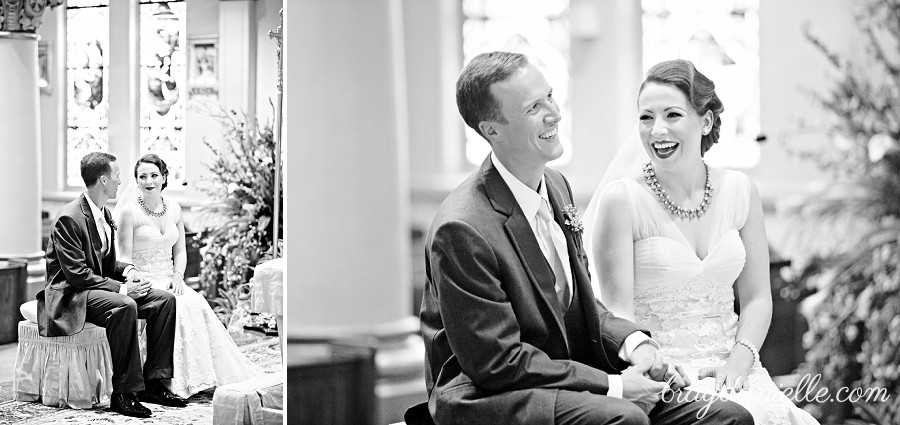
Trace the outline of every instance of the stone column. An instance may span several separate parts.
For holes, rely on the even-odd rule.
[[[45,272],[43,248],[41,244],[41,203],[40,118],[38,80],[38,37],[35,32],[47,7],[57,7],[62,0],[4,0],[0,5],[0,58],[4,58],[0,66],[0,93],[6,101],[0,103],[0,181],[4,182],[3,198],[7,205],[0,212],[0,259],[22,259],[28,262],[28,280],[30,288],[43,287]]]
[[[455,85],[460,69],[459,62],[463,56],[460,24],[462,9],[458,1],[436,0],[403,1],[405,44],[406,57],[416,59],[405,62],[407,72],[410,139],[417,142],[410,144],[411,178],[414,192],[447,187],[446,176],[453,174],[451,190],[458,182],[459,173],[469,167],[465,154],[465,143],[464,124],[458,113],[455,96]],[[431,223],[429,216],[425,226]]]
[[[116,156],[120,169],[122,183],[120,194],[129,182],[133,180],[133,165],[140,156],[140,144],[133,142],[140,140],[140,68],[131,64],[140,64],[140,6],[139,1],[111,1],[109,7],[109,33],[125,36],[110,36],[108,45],[110,65],[118,72],[109,72],[109,91],[107,95],[110,107],[108,113],[110,148],[112,154]],[[112,199],[107,206],[111,208],[114,204]],[[111,142],[125,140],[131,143]]]
[[[635,143],[637,121],[635,112],[638,87],[643,79],[642,67],[642,11],[641,2],[629,0],[572,0],[570,4],[571,28],[572,33],[570,54],[573,89],[571,93],[571,117],[563,117],[573,121],[573,155],[570,162],[562,168],[572,183],[580,209],[585,208],[603,173],[621,146],[626,143]]]
[[[218,67],[220,79],[220,100],[226,108],[244,112],[249,117],[255,117],[256,99],[256,52],[257,38],[256,15],[256,0],[219,0],[219,46]]]
[[[312,2],[284,2],[284,143],[287,154],[284,219],[286,231],[285,257],[288,261],[286,290],[288,353],[285,360],[290,371],[297,341],[347,337],[366,340],[375,348],[377,424],[401,421],[403,408],[424,399],[424,347],[418,335],[418,319],[411,315],[410,208],[406,82],[401,0],[333,0]]]

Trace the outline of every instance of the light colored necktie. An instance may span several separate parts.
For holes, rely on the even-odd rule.
[[[557,296],[564,312],[568,309],[570,293],[563,262],[559,253],[560,246],[555,240],[552,228],[554,223],[550,208],[546,200],[542,200],[541,204],[538,210],[536,223],[537,231],[540,240],[544,247],[544,253],[554,273],[556,280],[555,285]],[[564,239],[562,249],[566,249]]]
[[[101,257],[105,257],[108,252],[109,246],[108,236],[105,227],[103,217],[97,219],[97,226],[101,241]]]

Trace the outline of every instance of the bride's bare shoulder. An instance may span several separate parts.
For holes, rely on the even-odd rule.
[[[626,185],[633,181],[632,177],[624,177],[609,183],[603,190],[600,200],[600,205],[601,209],[614,209],[627,204],[629,199]]]
[[[134,218],[134,208],[135,204],[132,202],[124,202],[117,206],[114,215],[114,219],[122,223],[129,223],[133,222]]]
[[[168,208],[172,208],[176,209],[180,211],[181,210],[181,206],[176,200],[171,198],[172,197],[166,197],[164,201],[168,204]]]

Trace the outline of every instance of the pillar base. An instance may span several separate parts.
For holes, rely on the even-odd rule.
[[[375,349],[376,382],[375,386],[377,423],[381,424],[402,421],[405,410],[409,407],[427,400],[424,371],[425,367],[424,361],[425,357],[424,341],[420,334],[420,324],[418,318],[409,317],[391,324],[379,335],[375,336],[372,345]]]
[[[424,371],[424,343],[420,333],[419,318],[411,316],[396,321],[367,327],[363,330],[358,328],[350,330],[339,331],[333,330],[327,336],[322,329],[311,330],[305,335],[297,335],[295,328],[288,340],[287,369],[292,370],[292,357],[290,353],[315,344],[334,344],[338,346],[353,346],[362,348],[374,358],[374,400],[371,407],[368,403],[362,403],[358,406],[349,406],[350,409],[373,409],[369,417],[377,424],[392,423],[402,421],[405,410],[409,407],[427,400]],[[339,379],[352,380],[360,377],[345,376]],[[289,388],[293,385],[304,385],[299,382],[289,382]],[[364,368],[361,377],[366,374]]]
[[[15,255],[17,254],[0,253],[0,260],[4,260],[12,262],[27,263],[27,300],[33,300],[36,294],[46,286],[46,261],[44,257],[44,251],[38,251],[37,253]]]

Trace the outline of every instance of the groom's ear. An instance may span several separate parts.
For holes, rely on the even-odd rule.
[[[486,138],[490,141],[492,141],[499,135],[498,130],[496,127],[496,123],[492,121],[481,121],[478,126],[481,132],[484,136]]]

